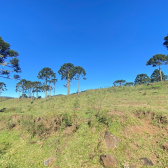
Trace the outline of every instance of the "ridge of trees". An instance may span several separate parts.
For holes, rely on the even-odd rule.
[[[19,92],[19,98],[20,96],[20,92],[22,92],[22,96],[26,95],[26,96],[30,97],[34,97],[34,93],[36,92],[36,98],[38,98],[38,93],[44,91],[45,93],[45,99],[47,96],[47,91],[49,91],[49,95],[51,98],[51,90],[54,89],[54,97],[55,95],[55,85],[58,81],[56,78],[56,73],[53,72],[51,68],[45,67],[38,73],[37,78],[43,80],[43,85],[41,82],[37,81],[31,82],[33,81],[28,81],[25,79],[21,79],[16,85],[16,92]],[[150,66],[154,67],[158,66],[158,69],[155,69],[151,75],[150,79],[147,74],[143,73],[137,75],[134,82],[125,82],[127,81],[122,79],[114,81],[114,86],[132,86],[137,84],[141,84],[153,82],[158,82],[167,79],[167,75],[163,75],[165,74],[161,71],[161,66],[163,65],[167,65],[168,63],[168,55],[162,54],[156,54],[147,61],[146,64],[147,66],[152,65]],[[19,53],[15,51],[10,49],[10,44],[4,41],[0,35],[0,66],[2,67],[0,70],[0,77],[6,78],[9,79],[20,79],[20,75],[14,74],[13,78],[10,77],[11,73],[20,73],[21,71],[18,58],[19,54]],[[66,80],[67,94],[68,96],[70,93],[70,82],[73,80],[77,80],[77,92],[79,95],[79,80],[83,79],[86,80],[85,75],[86,77],[86,73],[83,68],[79,66],[75,66],[71,63],[64,63],[61,67],[58,72],[61,76],[61,80]],[[6,89],[6,85],[4,82],[0,82],[0,93],[1,95],[2,91],[8,90]],[[164,37],[164,41],[163,45],[168,49],[168,34]],[[53,87],[51,86],[53,83]]]
[[[36,91],[36,98],[38,98],[38,93],[41,92],[45,92],[45,100],[47,96],[47,91],[49,91],[49,97],[51,97],[51,90],[54,90],[54,94],[53,94],[55,97],[55,85],[58,80],[56,78],[56,73],[54,73],[52,69],[48,67],[45,67],[38,73],[37,78],[43,80],[43,83],[42,83],[38,81],[30,81],[25,79],[21,79],[16,85],[16,92],[18,92],[20,98],[27,98],[27,97],[31,98],[35,98],[34,94]],[[85,71],[82,67],[78,66],[75,67],[73,64],[69,63],[66,63],[62,65],[58,72],[61,76],[62,81],[63,79],[67,80],[67,86],[69,86],[70,88],[70,81],[74,79],[75,80],[80,80],[81,78],[85,79],[87,79],[83,77],[87,74],[86,73]],[[70,93],[70,89],[67,87],[67,95],[71,94]],[[79,93],[79,89],[77,90]],[[21,95],[19,94],[22,93]],[[77,84],[79,85],[79,83]],[[79,88],[79,86],[77,87]]]

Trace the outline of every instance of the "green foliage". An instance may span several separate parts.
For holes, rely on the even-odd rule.
[[[99,122],[104,124],[109,127],[110,126],[112,122],[112,118],[107,114],[109,112],[107,110],[103,110],[99,112],[95,115],[98,121]]]
[[[74,70],[75,75],[74,79],[78,81],[78,86],[77,91],[79,95],[79,81],[82,77],[85,81],[87,79],[84,77],[86,74],[85,70],[81,67],[79,66],[75,66],[73,72]]]
[[[133,86],[135,84],[132,82],[127,82],[123,85],[126,86]]]
[[[65,79],[66,80],[72,80],[75,75],[74,66],[74,65],[70,63],[66,63],[62,65],[58,72],[61,76],[61,80]]]
[[[121,79],[122,80],[118,80],[114,81],[113,85],[114,83],[114,86],[120,85],[118,86],[123,86],[126,81]]]
[[[146,75],[148,74],[139,74],[136,76],[135,83],[136,84],[142,84],[149,83],[150,82],[150,78]]]
[[[40,79],[45,80],[46,84],[47,84],[49,78],[50,80],[53,76],[54,78],[55,73],[53,72],[51,68],[46,67],[44,68],[39,72],[37,77]]]
[[[46,67],[44,68],[39,72],[37,77],[40,79],[44,80],[45,82],[44,86],[43,87],[44,91],[45,89],[45,99],[47,96],[47,90],[50,90],[50,86],[47,85],[48,81],[49,83],[54,77],[55,79],[55,74],[52,70],[51,68]]]
[[[33,84],[33,92],[36,92],[36,98],[38,98],[38,92],[42,92],[42,83],[38,81],[34,81]]]
[[[163,54],[157,54],[155,55],[147,61],[146,65],[152,65],[154,67],[162,65],[166,65],[168,60],[167,56]]]
[[[83,79],[87,79],[83,77],[87,74],[86,73],[85,70],[83,70],[85,69],[80,66],[75,66],[74,69],[75,75],[74,79],[79,80],[81,76]]]
[[[71,94],[70,93],[69,89],[70,91],[70,82],[74,77],[75,76],[74,65],[70,63],[66,63],[62,65],[58,72],[61,76],[61,80],[65,79],[66,81],[67,79],[67,84],[64,86],[67,87],[67,95]]]
[[[165,40],[163,44],[168,50],[168,35],[164,37],[164,41]]]
[[[167,65],[168,60],[168,56],[167,56],[163,54],[157,54],[155,55],[147,61],[146,65],[152,65],[154,67],[159,66],[160,78],[161,82],[162,81],[162,77],[161,70],[160,66],[163,65]]]
[[[26,91],[27,85],[27,80],[25,79],[21,79],[23,80],[19,80],[21,81],[17,83],[16,86],[16,91],[22,92],[22,99]]]
[[[72,126],[73,120],[72,116],[66,113],[67,114],[63,114],[63,123],[65,127],[67,127]]]
[[[153,82],[157,82],[161,81],[160,78],[160,73],[158,69],[155,69],[152,74],[151,76],[151,80],[152,84]],[[162,71],[161,72],[162,76],[162,80],[166,80],[166,77]]]
[[[21,72],[21,69],[19,65],[19,60],[16,58],[19,56],[18,52],[15,51],[10,49],[10,44],[6,43],[2,38],[1,36],[0,39],[0,65],[4,67],[6,67],[9,69],[5,69],[1,68],[0,73],[0,77],[8,78],[8,79],[10,78],[10,74],[11,72],[15,72],[17,73]],[[17,79],[20,77],[18,75],[14,75],[14,78]]]
[[[4,82],[0,82],[0,96],[2,92],[2,91],[6,91],[7,89],[6,88],[6,84]]]
[[[54,74],[53,79],[50,80],[50,83],[53,83],[54,87],[54,96],[55,94],[55,85],[57,81],[58,83],[58,80],[56,78],[56,74]]]
[[[19,97],[20,99],[27,98],[29,97],[25,94],[23,94]]]

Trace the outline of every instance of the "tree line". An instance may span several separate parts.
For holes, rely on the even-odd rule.
[[[20,93],[21,91],[23,96],[26,92],[30,97],[36,92],[36,97],[38,97],[38,93],[44,91],[45,93],[45,98],[47,95],[47,91],[49,91],[49,95],[51,96],[51,90],[54,89],[54,96],[55,94],[55,86],[56,82],[58,82],[56,78],[56,73],[54,73],[51,69],[51,68],[46,67],[41,70],[38,74],[37,78],[43,80],[43,84],[39,81],[28,81],[25,79],[20,79],[20,76],[17,74],[22,72],[19,63],[19,58],[18,60],[19,53],[11,49],[10,48],[10,44],[4,41],[0,35],[0,67],[1,65],[0,72],[0,77],[6,78],[9,79],[14,79],[21,81],[17,83],[16,87],[16,91]],[[167,56],[163,54],[156,54],[151,58],[147,61],[146,66],[150,65],[154,67],[158,66],[158,69],[155,69],[150,78],[145,74],[138,74],[134,82],[127,82],[124,80],[117,80],[113,83],[115,87],[116,86],[123,86],[121,85],[130,86],[136,84],[140,84],[152,82],[156,82],[164,80],[168,79],[167,78],[161,70],[161,66],[163,65],[167,65],[168,63],[168,54]],[[68,96],[70,93],[70,81],[74,79],[77,80],[78,85],[77,87],[77,91],[79,95],[79,80],[82,79],[86,79],[85,77],[86,73],[84,69],[82,67],[78,66],[74,66],[74,65],[70,63],[66,63],[61,66],[61,67],[58,72],[61,76],[61,80],[66,80],[67,94]],[[0,95],[2,93],[1,92],[7,90],[6,88],[6,84],[4,82],[0,82]],[[168,34],[164,37],[164,41],[163,45],[168,49]],[[13,77],[11,77],[11,74],[13,74]],[[53,87],[51,86],[53,83]]]
[[[147,61],[146,65],[149,66],[150,64],[153,68],[154,67],[158,66],[158,69],[155,69],[151,75],[150,79],[148,76],[149,75],[142,73],[144,74],[138,74],[136,77],[134,82],[127,82],[124,80],[123,79],[114,81],[113,84],[115,86],[132,86],[137,84],[152,83],[162,81],[167,79],[167,76],[165,75],[164,74],[161,70],[161,65],[167,65],[168,63],[168,54],[167,56],[164,54],[157,54],[155,55]],[[164,37],[164,41],[163,45],[168,49],[168,33],[167,36]]]
[[[115,86],[131,86],[139,84],[152,83],[158,82],[161,81],[160,74],[159,70],[157,69],[155,69],[151,75],[150,77],[146,74],[138,74],[136,77],[134,82],[126,82],[126,80],[122,80],[124,79],[114,81],[113,84]],[[162,77],[162,81],[164,81],[168,78],[167,77],[161,70]]]
[[[16,85],[16,92],[19,92],[19,96],[20,98],[20,93],[22,93],[21,97],[23,98],[27,97],[31,98],[32,96],[34,99],[34,93],[36,93],[36,98],[38,98],[38,93],[41,92],[45,92],[45,99],[47,96],[47,91],[49,91],[49,97],[51,97],[51,90],[53,90],[54,91],[53,95],[55,96],[55,86],[58,81],[56,78],[56,74],[52,69],[48,67],[45,67],[38,73],[37,78],[42,80],[43,82],[43,83],[39,81],[28,81],[25,79],[20,80]],[[61,76],[61,80],[63,80],[65,79],[67,83],[65,86],[66,88],[67,86],[67,95],[71,94],[70,93],[70,81],[74,79],[75,81],[76,79],[78,84],[77,91],[78,95],[79,93],[79,80],[82,79],[86,79],[85,77],[86,73],[84,69],[80,66],[75,66],[71,63],[66,63],[62,65],[58,72]]]
[[[45,92],[45,99],[47,96],[47,91],[49,91],[49,96],[51,96],[51,91],[53,88],[54,92],[54,96],[55,94],[55,86],[56,82],[58,82],[56,78],[56,73],[54,73],[52,69],[47,67],[44,68],[38,73],[37,78],[43,81],[44,82],[36,81],[31,81],[24,79],[20,79],[20,76],[17,74],[22,72],[19,63],[19,58],[18,60],[19,53],[11,49],[10,48],[10,44],[6,42],[0,36],[0,67],[1,65],[0,73],[0,77],[6,78],[9,79],[13,79],[20,80],[16,85],[16,91],[19,92],[19,97],[21,92],[23,94],[20,96],[34,97],[34,93],[36,93],[36,98],[38,98],[38,93],[41,92]],[[81,79],[85,79],[86,73],[83,67],[79,66],[75,66],[71,63],[66,63],[61,66],[61,67],[58,72],[61,76],[61,80],[65,80],[67,81],[65,87],[67,87],[67,95],[71,94],[70,93],[70,83],[72,79],[77,80],[77,92],[79,95],[79,80]],[[2,93],[1,92],[7,90],[6,88],[6,84],[4,82],[0,82],[0,95]],[[13,77],[10,76],[13,74]]]

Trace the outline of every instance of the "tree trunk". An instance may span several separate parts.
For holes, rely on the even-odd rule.
[[[46,101],[47,93],[47,79],[46,77],[46,81],[45,94],[45,99]]]
[[[22,92],[22,98],[23,100],[24,89]]]
[[[159,66],[160,78],[161,82],[162,81],[162,77],[160,65]]]
[[[67,95],[71,94],[70,93],[70,89],[69,86],[70,88],[69,83],[69,74],[68,72],[67,84]]]
[[[30,97],[32,97],[32,89],[30,87]]]
[[[49,95],[51,98],[51,84],[50,82],[49,91]]]
[[[55,95],[55,81],[54,83],[54,97]]]
[[[77,79],[77,92],[79,96],[79,79]]]
[[[1,88],[0,90],[0,98],[1,96]]]
[[[47,96],[47,88],[45,88],[45,99]]]
[[[20,97],[20,86],[19,88],[19,99]]]
[[[67,79],[67,95],[71,94],[70,93],[69,83],[69,79]]]
[[[36,100],[38,97],[38,91],[36,89]]]

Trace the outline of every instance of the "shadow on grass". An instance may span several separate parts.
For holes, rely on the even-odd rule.
[[[5,108],[4,108],[0,110],[0,112],[3,112],[7,109]]]

